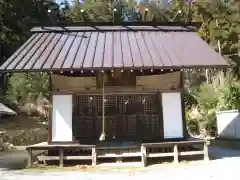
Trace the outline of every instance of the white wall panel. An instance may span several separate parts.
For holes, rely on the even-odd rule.
[[[163,117],[164,131],[164,138],[182,138],[183,136],[183,124],[182,111],[181,98],[181,94],[179,93],[163,93],[162,96]]]
[[[52,141],[59,141],[61,142],[72,141],[72,95],[53,95],[53,100],[52,119]]]

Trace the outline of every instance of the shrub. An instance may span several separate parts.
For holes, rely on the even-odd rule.
[[[200,85],[196,91],[189,91],[188,96],[192,96],[197,101],[197,105],[193,104],[187,108],[187,115],[186,117],[187,121],[188,129],[191,134],[195,134],[199,133],[203,136],[209,135],[214,136],[216,133],[216,111],[223,110],[240,109],[240,82],[231,76],[226,76],[222,84],[216,86],[212,84],[204,84]]]
[[[193,113],[195,111],[188,109],[187,109],[185,113],[187,125],[187,129],[189,134],[192,135],[198,135],[200,134],[200,130],[199,125],[197,118],[193,117],[193,115],[189,113]]]
[[[40,109],[45,109],[46,101],[48,105],[47,99],[49,96],[49,78],[48,74],[44,73],[13,73],[10,77],[7,92],[7,99],[11,104],[16,105],[19,107],[20,112],[23,112],[29,115],[32,115],[39,114]]]
[[[220,86],[218,90],[218,99],[217,110],[223,111],[222,110],[240,109],[240,82],[235,79],[230,78],[230,79],[225,80],[223,85]]]
[[[185,94],[184,98],[185,106],[187,109],[191,109],[193,107],[191,106],[196,106],[198,103],[196,99],[192,94],[192,93],[191,89],[189,92],[188,90]]]

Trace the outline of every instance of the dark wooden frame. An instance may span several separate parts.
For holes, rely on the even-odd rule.
[[[150,142],[160,142],[158,141],[163,142],[167,139],[164,139],[164,129],[162,109],[162,103],[161,104],[160,110],[159,114],[160,112],[159,119],[160,117],[159,123],[161,128],[159,136],[160,139],[158,140],[153,140]],[[75,94],[76,95],[90,95],[94,96],[95,95],[100,96],[103,94],[97,93],[91,93],[87,92],[87,94],[78,93],[74,92],[76,93],[68,93],[66,94],[71,94],[73,98]],[[154,95],[155,97],[156,93],[156,90],[152,92],[147,92],[135,93],[133,92],[129,94],[136,95]],[[107,93],[104,95],[125,95],[130,93],[124,92],[121,93],[117,92],[118,93],[110,92],[112,93]],[[160,101],[162,102],[162,93],[163,92],[159,91],[160,95]],[[170,139],[170,141],[173,140],[182,140],[182,138],[178,139],[180,138],[172,138],[174,139]],[[78,142],[79,141],[74,141],[75,140],[74,133],[73,134],[73,140],[74,142]],[[138,141],[140,140],[138,139],[135,140],[140,142],[142,141]],[[55,94],[60,94],[61,96],[61,93],[57,93]]]

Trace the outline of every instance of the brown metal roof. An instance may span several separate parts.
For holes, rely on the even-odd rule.
[[[220,67],[224,67],[228,65],[224,59],[216,52],[194,32],[190,28],[174,27],[126,27],[114,26],[112,27],[75,27],[61,28],[57,27],[53,28],[36,28],[32,29],[33,35],[0,67],[0,71],[29,71],[60,70],[98,69],[102,69],[115,67],[130,68],[160,68],[183,68]]]

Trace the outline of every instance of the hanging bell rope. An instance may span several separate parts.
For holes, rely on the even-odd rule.
[[[101,141],[105,141],[106,137],[105,128],[105,97],[104,93],[105,95],[104,88],[104,73],[102,73],[102,132],[99,139]]]

